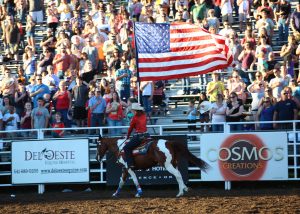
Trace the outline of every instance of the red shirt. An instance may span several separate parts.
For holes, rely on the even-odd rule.
[[[144,113],[140,115],[135,114],[131,121],[127,136],[129,138],[130,135],[133,129],[135,129],[136,133],[143,133],[147,131],[147,126],[146,128],[147,122],[147,118],[145,113]]]
[[[52,124],[52,128],[65,128],[64,123],[62,122],[54,122],[56,123]],[[53,130],[53,132],[57,133],[59,136],[62,131],[63,133],[63,130]]]
[[[58,95],[56,102],[56,108],[57,110],[61,110],[68,109],[70,104],[69,96],[68,95],[68,91],[66,91],[62,94]]]

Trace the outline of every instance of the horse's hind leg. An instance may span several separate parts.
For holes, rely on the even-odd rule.
[[[179,170],[174,167],[170,162],[165,162],[165,164],[164,164],[166,169],[173,175],[174,175],[178,183],[179,187],[179,191],[177,195],[175,196],[178,197],[183,196],[184,192],[188,190],[187,186],[185,185],[183,181],[182,176]]]
[[[127,169],[124,168],[122,174],[120,178],[120,180],[118,188],[114,194],[111,196],[116,197],[119,195],[119,194],[122,188],[123,187],[128,175],[128,173]]]
[[[142,190],[139,184],[137,177],[135,173],[132,169],[130,169],[129,167],[128,172],[132,178],[137,190],[137,192],[135,196],[136,197],[141,197],[142,193]]]

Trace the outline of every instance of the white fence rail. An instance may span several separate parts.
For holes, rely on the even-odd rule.
[[[2,141],[0,141],[0,187],[14,186],[11,181],[12,174],[11,167],[11,142],[14,141],[35,140],[52,139],[50,132],[57,129],[35,129],[33,130],[3,131],[0,132],[2,136]],[[90,130],[97,131],[103,135],[109,136],[109,129],[122,129],[122,135],[126,133],[128,127],[123,127],[119,127],[75,128],[64,128],[66,133],[65,136],[66,139],[72,139],[89,138],[90,172],[90,184],[106,184],[106,164],[104,158],[104,162],[98,163],[95,158],[96,150],[96,143],[97,135],[77,134],[80,131],[87,132]],[[300,123],[300,121],[287,121],[292,124],[292,125],[290,130],[280,130],[285,132],[287,137],[288,159],[288,180],[300,180],[300,131],[298,127]],[[200,154],[201,136],[211,132],[206,132],[200,133],[200,131],[192,132],[187,132],[187,126],[192,125],[192,124],[174,124],[170,125],[148,125],[149,133],[161,136],[166,135],[180,135],[185,134],[189,137],[188,146],[191,152],[199,158]],[[232,132],[230,129],[232,124],[239,124],[242,126],[249,126],[259,122],[242,122],[240,123],[221,123],[218,125],[223,125],[224,134],[237,133],[247,133],[266,132],[261,130],[244,130]],[[200,170],[197,167],[189,166],[189,182],[202,182]],[[45,191],[45,184],[38,184],[38,193],[41,194]],[[217,124],[205,123],[203,124],[197,123],[196,126],[206,126],[215,125]],[[225,189],[230,189],[232,184],[226,180],[225,185]],[[268,130],[268,132],[275,132],[279,130]],[[286,121],[277,122],[275,123],[288,123]],[[271,122],[263,122],[266,123],[273,123]],[[25,136],[24,133],[28,133]]]

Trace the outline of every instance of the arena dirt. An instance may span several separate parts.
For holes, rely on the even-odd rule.
[[[144,197],[137,199],[133,197],[135,192],[133,188],[126,188],[116,200],[110,197],[114,190],[108,188],[102,189],[94,189],[92,186],[93,192],[84,192],[79,189],[69,193],[63,193],[58,190],[48,190],[44,195],[39,195],[31,190],[25,191],[14,191],[8,190],[4,192],[0,193],[0,213],[6,214],[11,213],[82,213],[194,213],[253,213],[300,213],[300,189],[296,187],[254,188],[251,187],[234,189],[230,191],[226,191],[221,188],[205,187],[193,187],[187,195],[181,198],[175,198],[178,189],[167,187],[166,189],[163,187],[154,190],[148,187],[144,189]]]

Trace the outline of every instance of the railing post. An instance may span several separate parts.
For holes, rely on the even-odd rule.
[[[37,136],[37,137],[39,140],[43,140],[44,138],[44,130],[40,129],[38,129]],[[45,185],[43,184],[38,184],[38,194],[43,194],[45,190]]]

